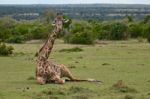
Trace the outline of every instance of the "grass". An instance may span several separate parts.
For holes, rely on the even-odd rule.
[[[107,44],[83,45],[74,45],[64,44],[61,40],[57,40],[54,46],[54,48],[51,54],[50,59],[55,62],[60,63],[67,65],[75,76],[81,78],[93,78],[101,80],[105,83],[101,85],[95,83],[83,82],[68,82],[63,85],[52,84],[42,85],[38,85],[35,80],[35,73],[36,59],[35,54],[42,45],[42,43],[14,44],[11,45],[15,48],[15,55],[8,57],[0,57],[0,99],[150,99],[150,79],[149,75],[150,71],[150,44],[144,41],[139,43],[138,40],[120,41],[110,41],[106,42]],[[119,80],[124,81],[128,88],[136,89],[137,92],[132,92],[127,89],[122,89],[129,92],[121,92],[115,89],[116,88],[112,89],[112,86]],[[79,52],[62,53],[58,52],[63,49],[70,49],[76,47],[81,48],[84,50]]]

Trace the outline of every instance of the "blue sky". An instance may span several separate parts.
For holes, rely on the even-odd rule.
[[[150,0],[0,0],[0,4],[73,4],[88,3],[116,3],[131,4],[150,4]]]

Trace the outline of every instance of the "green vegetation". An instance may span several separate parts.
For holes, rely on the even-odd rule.
[[[48,33],[51,29],[51,25],[47,24],[44,23],[44,21],[42,22],[34,20],[32,21],[19,21],[15,20],[10,17],[2,17],[4,18],[0,18],[0,40],[5,42],[14,43],[23,43],[25,41],[35,39],[42,39],[46,37],[47,37]]]
[[[6,44],[0,42],[0,56],[7,56],[13,54],[13,51],[15,49],[11,46],[6,46]]]
[[[68,43],[77,44],[92,44],[93,42],[93,41],[89,33],[85,32],[78,32],[69,36],[65,37],[65,41]]]
[[[150,45],[144,39],[140,44],[138,40],[130,40],[125,41],[103,41],[106,43],[91,45],[76,45],[66,44],[61,40],[56,40],[53,50],[50,57],[51,60],[57,63],[62,63],[68,66],[73,74],[77,77],[82,78],[93,78],[104,81],[104,84],[91,83],[87,82],[67,82],[63,85],[54,84],[40,85],[37,84],[35,78],[35,71],[36,61],[35,52],[37,52],[43,43],[39,43],[42,41],[36,41],[36,43],[30,42],[22,44],[8,44],[14,47],[14,55],[9,57],[0,57],[0,99],[150,99],[150,80],[149,76],[150,68],[150,52],[149,54],[150,49]],[[60,53],[60,50],[65,49],[71,49],[76,47],[84,49],[83,51],[77,52],[64,53]],[[122,86],[124,87],[113,87],[118,80],[122,80],[124,84]],[[74,66],[76,68],[71,68]]]
[[[79,20],[71,20],[66,24],[64,24],[64,28],[62,32],[58,35],[59,38],[63,38],[64,40],[64,42],[74,44],[93,44],[97,39],[102,40],[126,40],[132,38],[147,38],[148,40],[150,33],[150,26],[149,15],[148,15],[142,20],[136,21],[138,20],[134,20],[131,16],[127,16],[126,18],[122,20],[109,21],[87,20],[89,21]],[[18,21],[10,17],[6,17],[0,18],[0,40],[5,42],[14,43],[23,43],[26,41],[36,39],[42,39],[46,38],[49,32],[52,28],[51,24],[52,22],[53,17],[54,19],[55,13],[53,12],[46,12],[45,17],[44,19],[40,19],[29,21],[22,20]],[[69,18],[65,16],[66,19],[70,19]]]
[[[123,40],[127,39],[129,34],[128,33],[127,29],[128,29],[127,25],[122,22],[106,22],[108,23],[104,23],[103,22],[102,27],[99,34],[98,33],[99,36],[97,37],[101,40],[105,39],[108,40]]]
[[[66,43],[79,44],[92,44],[94,39],[93,39],[92,35],[93,35],[91,31],[92,31],[91,27],[89,23],[85,21],[74,21],[69,28],[69,34],[66,34],[65,38],[64,39]]]

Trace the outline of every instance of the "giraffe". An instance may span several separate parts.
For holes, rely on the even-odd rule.
[[[55,64],[53,63],[49,60],[48,59],[49,56],[53,47],[54,43],[58,33],[62,30],[63,22],[67,22],[68,21],[64,20],[62,15],[58,14],[56,18],[55,19],[53,26],[53,31],[52,32],[48,34],[48,38],[45,43],[39,51],[38,54],[36,70],[36,79],[38,83],[42,85],[48,83],[64,84],[65,82],[66,81],[61,77],[67,77],[71,80],[66,80],[67,81],[89,81],[93,82],[94,81],[99,82],[99,81],[92,79],[83,80],[75,78],[71,73],[67,67],[68,66],[66,66],[62,64]]]

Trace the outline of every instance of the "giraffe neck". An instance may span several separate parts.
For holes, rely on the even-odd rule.
[[[63,23],[63,17],[58,15],[55,20],[54,22],[55,22],[54,26],[56,26],[52,29],[54,30],[50,33],[49,33],[47,41],[45,43],[39,51],[37,61],[37,67],[43,68],[46,67],[46,64],[49,56],[53,47],[53,45],[57,36],[57,34],[61,31]]]
[[[48,39],[47,40],[40,50],[39,49],[38,60],[41,61],[47,61],[48,58],[50,54],[53,47],[53,45],[57,36],[57,35],[60,30],[57,29],[57,28],[53,28],[55,29],[48,35]]]

